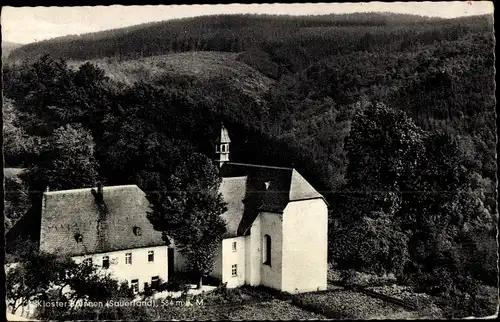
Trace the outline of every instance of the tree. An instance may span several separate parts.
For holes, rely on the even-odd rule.
[[[57,190],[72,189],[84,187],[93,186],[97,183],[98,177],[98,164],[94,156],[95,143],[90,132],[78,124],[63,126],[55,130],[53,134],[44,140],[37,162],[27,169],[27,176],[31,191],[43,191],[47,186],[53,190]]]
[[[4,225],[6,231],[10,229],[16,222],[19,219],[26,213],[30,206],[30,201],[27,187],[18,179],[10,177],[5,177],[5,193],[4,197],[5,203],[4,214],[5,218]]]
[[[102,132],[101,124],[102,118],[110,111],[112,88],[104,71],[89,63],[82,64],[76,71],[69,68],[65,60],[55,59],[48,55],[44,55],[32,64],[15,68],[11,67],[8,72],[6,96],[14,100],[20,111],[20,118],[27,133],[43,136],[49,135],[57,128],[72,123],[81,123],[94,132]]]
[[[132,293],[128,286],[121,284],[109,275],[102,272],[90,263],[86,262],[78,264],[68,257],[62,257],[52,254],[33,252],[25,253],[25,257],[15,263],[8,264],[6,271],[6,286],[8,305],[14,314],[21,307],[25,306],[30,301],[54,301],[66,303],[65,307],[51,307],[39,306],[36,313],[38,318],[47,319],[61,319],[68,315],[71,316],[79,300],[99,301],[103,302],[113,298],[132,298]]]
[[[220,180],[216,166],[205,156],[192,151],[180,151],[182,157],[171,171],[156,172],[145,171],[140,174],[140,181],[144,187],[153,206],[153,210],[147,215],[156,230],[162,231],[166,242],[171,242],[171,237],[176,247],[187,258],[187,269],[199,278],[198,288],[202,287],[202,279],[209,274],[212,269],[218,247],[226,230],[224,221],[220,215],[227,210],[218,189]]]
[[[347,169],[347,182],[343,190],[337,194],[337,204],[332,215],[336,222],[331,228],[331,234],[333,257],[340,266],[380,273],[388,271],[401,274],[408,259],[407,247],[408,233],[400,223],[405,221],[405,214],[401,212],[405,196],[412,184],[418,164],[417,161],[423,156],[423,132],[404,112],[393,110],[380,103],[373,102],[365,105],[356,115],[352,123],[350,133],[346,140],[345,147],[349,161]]]
[[[483,262],[488,259],[484,256],[484,252],[477,252],[482,248],[490,247],[487,240],[492,237],[491,233],[494,223],[492,219],[477,193],[469,170],[463,166],[464,152],[461,148],[459,138],[450,134],[442,132],[437,132],[428,136],[425,141],[426,150],[425,159],[419,170],[420,178],[418,185],[420,193],[412,196],[408,203],[407,211],[410,207],[414,211],[413,232],[409,245],[409,252],[414,267],[409,272],[419,275],[418,280],[420,285],[424,286],[429,290],[440,292],[449,296],[462,296],[466,293],[473,294],[476,289],[467,289],[466,280],[479,278],[472,262],[476,261]],[[479,229],[487,232],[485,236],[484,245],[475,245],[471,234]],[[477,249],[471,252],[471,247]],[[481,253],[481,258],[475,257]],[[490,265],[492,258],[489,258]]]
[[[4,151],[5,161],[8,166],[24,166],[25,164],[30,162],[37,153],[40,142],[40,139],[36,136],[31,136],[27,134],[22,123],[20,123],[20,117],[21,113],[12,100],[4,97],[3,107],[4,125]]]

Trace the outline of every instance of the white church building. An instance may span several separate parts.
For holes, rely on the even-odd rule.
[[[219,248],[212,274],[228,287],[237,287],[245,284],[254,286],[261,285],[282,291],[293,293],[323,290],[327,289],[327,252],[328,206],[323,196],[319,193],[293,168],[274,167],[230,162],[230,140],[227,129],[223,125],[216,144],[216,161],[220,168],[221,183],[220,191],[227,205],[227,211],[221,215],[226,223],[227,232]],[[166,281],[177,270],[182,270],[184,261],[171,245],[167,246],[163,240],[161,232],[155,231],[146,216],[150,205],[144,193],[137,185],[125,185],[44,192],[40,227],[40,251],[72,256],[77,261],[88,260],[108,271],[118,279],[127,281],[138,291],[143,290],[146,283],[152,285],[161,280]]]

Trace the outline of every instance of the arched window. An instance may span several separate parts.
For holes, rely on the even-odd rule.
[[[263,239],[263,264],[267,265],[271,265],[271,238],[270,236],[266,234]]]

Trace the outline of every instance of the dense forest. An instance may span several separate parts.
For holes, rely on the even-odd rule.
[[[448,295],[463,314],[484,312],[483,304],[476,300],[478,284],[497,286],[496,132],[493,23],[490,15],[445,20],[394,14],[355,14],[306,17],[236,15],[200,17],[148,24],[78,36],[68,36],[31,44],[12,50],[4,67],[5,165],[28,168],[32,209],[37,209],[37,191],[43,191],[48,184],[55,189],[76,188],[102,181],[108,184],[136,183],[149,188],[153,177],[170,178],[180,170],[179,180],[190,180],[187,160],[213,157],[213,143],[222,120],[232,136],[231,159],[242,162],[296,167],[330,202],[330,261],[340,269],[396,274],[400,282],[421,286],[425,291]],[[27,199],[13,196],[9,226],[20,217]]]

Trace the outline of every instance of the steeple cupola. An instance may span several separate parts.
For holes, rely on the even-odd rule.
[[[229,160],[229,145],[231,141],[229,137],[228,131],[224,126],[222,122],[221,124],[221,128],[219,137],[218,137],[215,145],[216,161],[220,167],[222,166],[224,162],[228,162]]]

